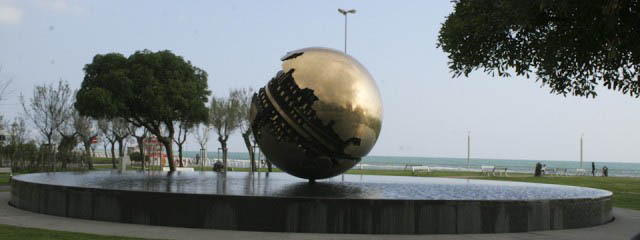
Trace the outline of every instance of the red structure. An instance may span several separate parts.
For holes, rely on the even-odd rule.
[[[143,142],[144,152],[145,150],[145,155],[149,157],[150,163],[151,165],[156,164],[162,167],[166,165],[167,161],[167,157],[166,152],[162,143],[159,142],[155,136],[150,136],[152,137],[145,138]]]

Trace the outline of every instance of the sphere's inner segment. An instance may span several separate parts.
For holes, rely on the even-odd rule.
[[[293,78],[294,68],[285,73],[279,72],[275,78],[273,78],[265,88],[261,88],[257,96],[260,100],[261,106],[258,111],[259,116],[254,121],[255,129],[262,129],[266,124],[272,126],[265,129],[275,135],[278,141],[282,141],[294,143],[308,156],[313,158],[321,156],[326,156],[332,159],[336,158],[359,159],[345,154],[345,148],[351,145],[359,146],[361,139],[354,137],[343,141],[333,129],[333,120],[326,125],[317,117],[316,112],[312,107],[318,99],[313,93],[314,91],[310,89],[300,89]],[[259,138],[263,131],[260,130],[255,133]],[[264,121],[266,117],[272,121]]]

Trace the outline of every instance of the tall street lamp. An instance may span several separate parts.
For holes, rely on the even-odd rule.
[[[340,8],[339,7],[338,12],[345,16],[345,30],[344,49],[345,55],[347,52],[347,16],[349,13],[354,14],[356,13],[356,9],[346,10]]]

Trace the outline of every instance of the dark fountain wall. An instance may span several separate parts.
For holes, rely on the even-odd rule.
[[[587,227],[602,224],[611,220],[611,196],[589,199],[567,200],[499,201],[458,201],[323,198],[264,196],[239,196],[114,190],[51,185],[14,180],[12,184],[12,197],[10,203],[17,208],[40,213],[66,217],[129,223],[180,227],[259,231],[334,233],[400,234],[518,232]]]

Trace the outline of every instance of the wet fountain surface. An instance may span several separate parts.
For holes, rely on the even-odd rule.
[[[318,181],[314,184],[310,184],[306,180],[294,177],[284,173],[259,173],[237,172],[220,173],[214,172],[175,172],[171,174],[166,172],[118,171],[93,171],[89,172],[63,172],[28,174],[16,176],[15,180],[44,184],[88,188],[153,192],[183,193],[275,197],[302,197],[325,198],[367,199],[426,200],[538,200],[596,198],[610,196],[611,192],[597,189],[560,185],[469,179],[365,175],[344,174],[344,179],[340,176]]]

